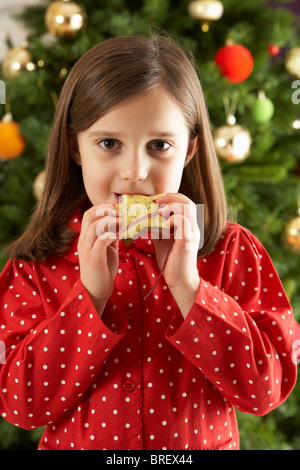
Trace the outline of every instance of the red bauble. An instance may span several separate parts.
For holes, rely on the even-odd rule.
[[[272,44],[271,43],[268,47],[268,51],[270,55],[275,56],[279,54],[280,50],[279,46]]]
[[[216,54],[214,60],[217,65],[219,69],[221,74],[227,78],[230,82],[234,83],[238,83],[242,82],[248,78],[252,72],[254,63],[252,55],[249,50],[245,47],[239,44],[234,44],[230,45],[227,45],[221,48]]]

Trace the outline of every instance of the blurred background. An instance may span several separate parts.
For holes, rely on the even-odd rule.
[[[240,223],[252,231],[266,247],[280,276],[293,307],[296,319],[300,322],[300,21],[300,0],[271,1],[255,0],[192,1],[186,0],[88,0],[84,1],[14,0],[0,0],[0,270],[6,262],[4,247],[24,229],[39,197],[43,184],[43,173],[49,134],[60,90],[72,66],[85,51],[108,37],[132,34],[150,35],[150,31],[166,31],[192,51],[195,56],[209,111],[216,150],[223,173],[231,220]],[[298,383],[287,401],[264,418],[238,413],[242,449],[300,450],[300,391]],[[24,431],[0,419],[0,449],[35,449],[42,430]]]

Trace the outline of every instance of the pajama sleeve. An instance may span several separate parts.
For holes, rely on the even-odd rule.
[[[64,302],[53,315],[47,317],[47,300],[39,295],[38,282],[35,278],[34,264],[9,261],[0,276],[0,342],[2,354],[0,364],[0,413],[7,420],[13,424],[26,429],[32,429],[56,420],[75,403],[93,382],[111,350],[121,339],[125,330],[125,325],[121,319],[117,331],[112,332],[101,320],[79,278],[69,292]]]
[[[195,302],[185,320],[175,315],[166,333],[167,339],[189,359],[213,384],[226,399],[243,412],[260,415],[264,415],[282,403],[292,390],[296,379],[296,363],[292,360],[293,354],[294,322],[292,310],[269,256],[261,244],[249,231],[234,227],[226,244],[215,256],[219,257],[219,264],[215,263],[214,269],[222,271],[219,289],[205,280],[201,279]]]

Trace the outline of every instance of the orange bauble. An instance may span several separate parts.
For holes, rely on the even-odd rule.
[[[6,115],[0,123],[0,159],[6,160],[15,158],[21,155],[25,148],[25,140],[21,134],[19,130],[19,125],[17,122],[13,121],[11,115]]]
[[[245,47],[239,44],[231,44],[224,46],[219,50],[215,56],[214,60],[217,65],[219,69],[221,74],[227,78],[231,83],[240,83],[248,78],[252,72],[254,63],[252,55],[249,50]]]

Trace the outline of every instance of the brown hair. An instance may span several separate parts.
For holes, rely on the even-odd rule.
[[[36,260],[43,261],[49,254],[63,254],[67,252],[74,235],[67,226],[67,221],[79,206],[83,211],[91,205],[86,194],[82,177],[81,167],[77,165],[71,156],[68,141],[68,134],[76,135],[87,129],[106,113],[126,99],[140,93],[148,92],[161,85],[177,103],[183,112],[192,138],[198,134],[199,144],[198,151],[184,170],[180,190],[196,204],[204,204],[205,211],[204,244],[199,254],[204,255],[212,250],[224,230],[227,218],[227,210],[223,182],[214,148],[205,101],[197,74],[193,57],[173,40],[163,36],[156,36],[149,39],[142,36],[126,36],[109,39],[93,47],[80,58],[71,70],[62,90],[54,119],[49,141],[48,153],[46,161],[46,177],[44,190],[26,230],[7,250],[9,256],[28,261]]]

